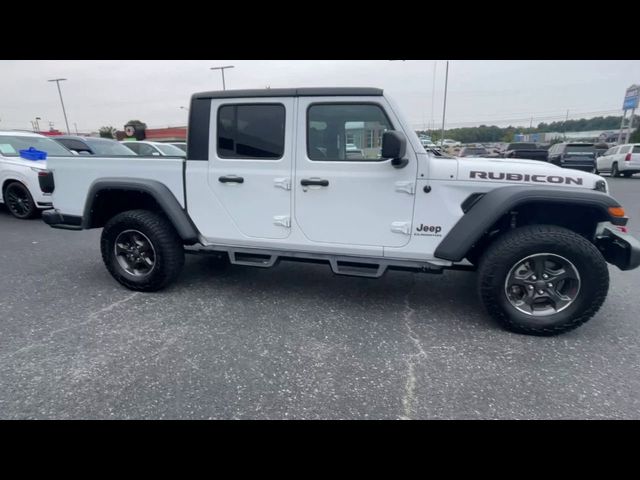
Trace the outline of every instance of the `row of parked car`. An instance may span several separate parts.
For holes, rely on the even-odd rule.
[[[76,136],[66,136],[48,137],[30,132],[0,131],[0,204],[4,203],[11,214],[17,218],[24,219],[33,218],[39,211],[52,207],[50,198],[41,191],[37,176],[46,170],[46,156],[61,157],[94,155],[116,157],[186,157],[186,142],[167,143],[144,141],[126,141],[120,142],[111,139]]]
[[[120,142],[110,139],[91,137],[73,136],[70,135],[66,136],[50,137],[71,151],[81,155],[125,156],[132,156],[136,155],[147,156],[186,156],[186,142],[180,142],[168,143],[145,141],[124,141]]]
[[[500,152],[491,151],[483,146],[463,146],[456,156],[463,157],[502,158],[515,158],[548,162],[564,168],[568,168],[597,173],[607,173],[614,177],[624,176],[628,177],[636,173],[640,173],[640,144],[626,144],[611,146],[602,143],[570,142],[558,143],[550,146],[533,143],[518,142],[509,144]]]

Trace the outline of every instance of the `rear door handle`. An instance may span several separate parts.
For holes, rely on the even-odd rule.
[[[233,175],[229,175],[227,176],[223,176],[219,177],[219,182],[224,183],[240,183],[240,184],[244,182],[244,178],[242,177],[237,176]]]
[[[301,185],[304,186],[320,186],[325,187],[329,186],[329,181],[325,179],[302,179],[301,181]]]

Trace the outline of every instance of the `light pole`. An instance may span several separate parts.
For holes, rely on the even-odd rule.
[[[447,96],[448,78],[449,61],[447,61],[446,68],[445,84],[444,97],[443,114],[442,125],[442,129],[441,148],[443,148],[444,140],[445,123],[446,105]]]
[[[43,119],[40,117],[36,117],[35,119],[36,129],[39,133],[40,132],[39,121],[39,120]]]
[[[65,81],[68,79],[64,78],[59,78],[57,79],[52,79],[47,81],[52,82],[56,82],[59,93],[66,125],[67,129],[67,134],[71,135],[70,134],[70,130],[69,126],[62,96],[60,86],[60,81]]]
[[[234,66],[232,65],[230,66],[214,67],[210,67],[210,70],[220,70],[222,75],[223,89],[224,90],[226,90],[225,80],[224,71],[226,69],[234,68]]]

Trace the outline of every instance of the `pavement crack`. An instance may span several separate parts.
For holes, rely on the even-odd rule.
[[[402,399],[403,413],[399,419],[409,420],[414,412],[415,394],[416,379],[415,372],[415,366],[418,361],[427,357],[426,353],[418,336],[412,326],[415,310],[410,303],[410,298],[415,289],[415,274],[413,275],[411,287],[404,298],[404,306],[403,317],[405,325],[408,331],[408,335],[415,347],[417,352],[408,355],[406,359],[407,367],[407,378],[405,384],[405,388],[404,395]]]
[[[135,292],[120,300],[116,301],[101,309],[95,312],[90,313],[85,321],[65,327],[51,331],[41,342],[26,346],[0,357],[0,361],[3,361],[23,352],[31,350],[45,345],[46,341],[51,339],[56,335],[65,331],[86,325],[94,321],[102,314],[110,311],[131,300],[140,294],[140,292]]]

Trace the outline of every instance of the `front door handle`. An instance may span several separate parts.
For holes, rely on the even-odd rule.
[[[302,179],[301,181],[301,185],[304,186],[320,186],[325,187],[329,186],[329,181],[325,179]]]
[[[240,184],[244,182],[244,178],[242,177],[237,176],[233,175],[228,175],[230,176],[223,176],[219,177],[219,182],[224,183],[240,183]]]

